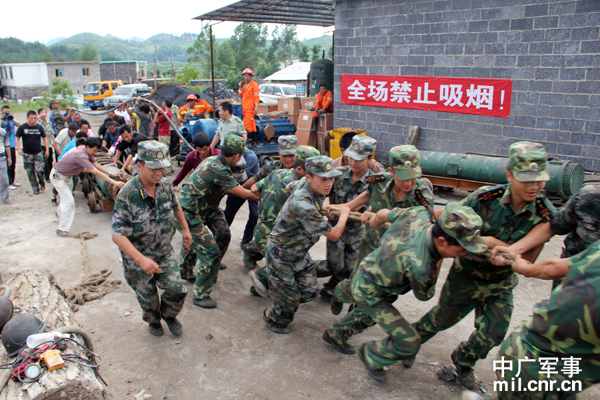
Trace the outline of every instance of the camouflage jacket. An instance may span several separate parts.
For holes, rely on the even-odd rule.
[[[364,175],[357,181],[353,183],[352,176],[352,171],[350,167],[340,167],[336,169],[342,172],[342,175],[336,177],[330,196],[330,204],[344,204],[352,200],[365,191],[369,189],[369,184],[365,182],[365,179],[373,173],[368,169]],[[351,220],[349,219],[346,226],[345,232],[353,231],[362,236],[364,228],[360,223],[360,221]],[[338,223],[335,221],[331,221],[332,224]],[[365,211],[362,208],[360,212]]]
[[[66,122],[62,120],[63,115],[62,114],[59,110],[53,109],[55,110],[51,110],[51,114],[52,120],[54,124],[54,130],[57,134],[63,129],[66,127]]]
[[[369,204],[372,212],[376,212],[382,209],[407,208],[427,205],[431,211],[434,207],[434,198],[433,194],[427,185],[422,180],[418,179],[410,193],[407,193],[405,197],[399,201],[395,202],[393,193],[394,179],[391,174],[383,173],[384,181],[374,183],[370,185],[369,190],[371,197]],[[385,228],[379,229],[367,229],[363,245],[369,246],[372,249],[378,248],[381,237],[385,232]]]
[[[186,214],[186,218],[190,225],[196,225],[203,222],[202,218],[210,212],[217,209],[226,191],[240,184],[234,178],[230,167],[223,156],[220,154],[206,159],[197,167],[188,180],[188,184],[183,187],[179,199],[180,204]]]
[[[318,241],[320,236],[324,235],[330,232],[332,228],[328,222],[328,219],[320,213],[325,196],[319,196],[314,193],[308,184],[304,184],[297,187],[285,203],[276,220],[275,225],[269,237],[269,241],[281,249],[281,257],[289,261],[299,260],[303,258],[311,247]]]
[[[579,193],[575,195],[557,212],[552,216],[551,227],[554,233],[558,235],[568,235],[564,242],[564,248],[561,257],[566,258],[573,256],[586,249],[587,247],[600,239],[600,185],[590,185],[582,188]]]
[[[282,160],[275,160],[266,163],[260,167],[259,171],[254,175],[254,178],[255,182],[258,182],[271,174],[271,172],[279,169],[283,169],[283,165],[281,161]]]
[[[45,121],[40,118],[37,119],[37,124],[41,125],[44,129],[50,150],[52,148],[54,141],[53,142],[54,137],[52,123],[49,119],[46,119]],[[42,137],[41,142],[42,148],[44,145],[43,138]]]
[[[430,219],[430,212],[424,206],[410,208],[400,209],[392,213],[388,217],[392,224],[381,238],[380,247],[368,255],[361,263],[353,283],[353,292],[360,292],[359,297],[364,300],[370,298],[374,299],[373,304],[377,302],[379,298],[387,298],[391,296],[404,294],[412,290],[417,298],[422,301],[427,301],[434,296],[438,273],[437,262],[442,259],[435,246],[431,233],[432,223]]]
[[[598,293],[600,289],[600,242],[595,242],[582,252],[572,257],[568,263],[569,272],[562,284],[553,291],[549,299],[544,300],[534,306],[533,314],[520,323],[526,333],[521,343],[540,349],[535,353],[551,356],[557,354],[564,356],[582,357],[581,364],[595,360],[596,366],[600,361],[599,345],[600,341],[600,324],[598,312],[600,308],[600,297]]]
[[[171,241],[175,231],[174,222],[174,213],[179,207],[171,183],[164,177],[156,186],[155,198],[150,197],[146,191],[139,175],[127,182],[119,192],[114,207],[112,218],[112,234],[126,237],[136,249],[146,256],[154,259],[166,256],[172,252]],[[124,253],[122,257],[129,257]]]
[[[256,228],[269,231],[263,231],[267,236],[273,228],[276,219],[280,211],[287,200],[291,193],[286,187],[289,183],[300,178],[294,169],[281,169],[274,171],[266,178],[256,183],[257,188],[261,191],[261,202],[259,206],[259,222]]]
[[[555,210],[552,204],[541,193],[535,201],[530,202],[518,213],[514,212],[511,205],[510,184],[493,187],[489,186],[480,188],[458,203],[462,205],[472,207],[477,214],[483,219],[483,225],[481,231],[481,236],[492,236],[508,244],[512,244],[524,237],[533,227],[540,223],[551,221],[551,215]],[[494,266],[481,256],[477,256],[473,254],[469,254],[458,258],[455,267],[470,273],[474,279],[495,280],[503,280],[512,274],[511,266],[499,267]]]

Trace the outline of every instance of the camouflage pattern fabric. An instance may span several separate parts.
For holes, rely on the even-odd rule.
[[[29,181],[34,192],[39,191],[41,187],[45,187],[44,173],[45,169],[45,163],[44,154],[45,153],[41,152],[36,154],[30,154],[24,153],[23,158],[24,168],[27,174]]]
[[[432,211],[434,207],[434,197],[432,192],[423,180],[418,179],[410,192],[406,194],[404,198],[399,201],[394,201],[393,186],[394,188],[394,179],[391,174],[383,173],[384,180],[370,185],[369,190],[371,197],[369,204],[372,212],[376,212],[382,209],[407,208],[419,206],[423,205],[418,197],[423,197]],[[379,229],[367,229],[364,238],[358,250],[358,254],[354,268],[356,270],[360,261],[379,246],[380,239],[385,232],[384,228]]]
[[[52,123],[49,119],[43,120],[41,119],[43,118],[38,118],[36,123],[43,127],[46,134],[46,137],[48,141],[49,147],[50,149],[52,146],[54,141],[54,137]],[[41,146],[44,147],[43,137],[42,139],[41,137]]]
[[[222,211],[218,207],[226,191],[238,185],[233,177],[231,169],[222,155],[218,155],[206,159],[198,166],[189,179],[188,184],[183,187],[179,200],[192,234],[192,247],[188,250],[182,248],[182,256],[180,262],[180,271],[183,276],[189,279],[198,258],[199,263],[194,290],[194,298],[201,299],[208,297],[215,285],[221,258],[225,254],[231,238],[229,229]],[[226,138],[233,137],[229,134]]]
[[[293,135],[283,135],[278,138],[278,150],[280,155],[292,155],[296,154],[296,149],[298,148],[298,144],[297,137]]]
[[[564,242],[564,247],[561,256],[563,258],[567,258],[575,255],[586,249],[587,247],[600,239],[600,185],[589,185],[583,187],[580,192],[570,198],[568,202],[552,216],[551,227],[553,232],[558,235],[564,235],[568,234]]]
[[[562,380],[581,381],[583,390],[600,382],[600,317],[597,311],[600,307],[600,298],[597,294],[600,290],[600,242],[596,242],[580,253],[572,257],[568,264],[569,272],[562,284],[552,292],[551,297],[535,305],[533,315],[520,322],[514,332],[503,341],[497,358],[509,361],[504,366],[504,378],[500,370],[497,371],[498,379],[508,382],[509,391],[498,391],[499,399],[526,400],[577,400],[576,392],[556,391],[528,392],[511,391],[511,379],[521,377],[522,387],[526,387],[528,381],[548,380],[555,381],[555,388],[559,388]],[[540,362],[541,357],[555,361],[551,369],[556,372],[549,375]],[[568,361],[570,357],[579,358],[576,366],[580,371],[570,376]],[[526,357],[536,360],[533,362],[519,362]]]
[[[254,178],[255,182],[258,182],[270,175],[273,171],[280,169],[283,169],[283,165],[281,160],[277,159],[279,160],[270,161],[261,166],[259,170],[255,175]]]
[[[319,237],[330,232],[331,228],[326,217],[322,216],[320,212],[324,196],[316,195],[308,184],[296,189],[289,198],[278,215],[275,225],[269,237],[265,254],[267,259],[267,268],[269,275],[270,296],[273,304],[269,311],[270,320],[279,326],[285,326],[290,324],[300,302],[310,301],[317,295],[318,287],[314,263],[308,253],[310,248],[318,241]]]
[[[188,290],[181,283],[175,262],[175,258],[171,242],[174,232],[173,220],[174,216],[173,211],[179,209],[175,195],[170,182],[163,178],[156,187],[156,191],[154,199],[147,194],[140,177],[136,176],[126,183],[120,191],[116,199],[112,218],[112,234],[126,237],[138,251],[158,264],[162,272],[159,274],[147,275],[132,258],[121,251],[123,263],[125,279],[135,293],[142,310],[144,321],[153,324],[159,323],[161,318],[173,318],[181,311]],[[159,299],[157,287],[164,291]]]
[[[57,135],[60,131],[66,127],[66,122],[62,120],[63,115],[62,114],[59,109],[55,109],[51,110],[51,116],[54,123],[54,131]]]
[[[192,243],[189,249],[181,248],[179,270],[182,279],[189,279],[196,278],[193,290],[194,298],[202,300],[209,297],[216,284],[221,260],[227,250],[231,237],[230,231],[222,209],[216,209],[204,214],[202,223],[196,223],[196,216],[184,210],[184,214],[192,236]],[[176,229],[181,230],[180,226],[176,220]],[[192,225],[190,221],[195,221]]]
[[[399,180],[405,180],[419,178],[422,176],[422,172],[420,164],[420,154],[417,148],[412,145],[402,145],[391,148],[389,154],[389,162],[391,167]]]
[[[391,335],[383,341],[367,343],[367,360],[371,365],[383,367],[416,354],[420,345],[420,336],[392,305],[399,296],[413,290],[417,298],[422,301],[430,299],[434,294],[438,271],[436,264],[441,258],[434,245],[429,227],[433,225],[425,207],[414,207],[401,210],[388,219],[394,222],[382,238],[380,247],[368,255],[361,263],[353,279],[344,279],[335,289],[335,296],[346,303],[355,303],[357,306],[328,330],[329,335],[339,342],[346,343],[350,336],[378,323]]]
[[[513,289],[519,281],[510,267],[496,267],[479,256],[470,253],[465,256],[456,258],[445,283],[438,304],[415,324],[415,329],[420,333],[423,344],[438,332],[449,328],[475,310],[475,330],[467,341],[461,343],[456,352],[458,364],[472,368],[479,359],[485,358],[491,349],[501,343],[509,327],[513,308]],[[537,224],[550,221],[550,214],[555,210],[552,205],[542,194],[516,214],[511,206],[510,184],[491,187],[482,187],[461,201],[460,205],[472,207],[483,220],[482,236],[492,236],[509,244],[514,243],[522,238]]]
[[[509,161],[508,165],[517,180],[525,182],[538,181],[548,181],[550,178],[549,173],[545,170],[547,161],[547,153],[542,144],[523,141],[514,143],[509,147]]]
[[[365,232],[364,226],[358,221],[348,220],[344,232],[338,241],[333,242],[327,239],[327,261],[328,275],[332,275],[330,279],[324,286],[332,290],[341,280],[349,277],[353,270],[359,251],[359,246],[363,239]],[[368,190],[368,185],[364,180],[373,173],[369,170],[357,181],[353,183],[352,174],[352,170],[348,167],[337,168],[343,175],[336,177],[330,197],[330,204],[343,204],[348,202],[355,198],[361,193]],[[333,227],[338,221],[330,221]],[[358,153],[361,148],[354,151]]]

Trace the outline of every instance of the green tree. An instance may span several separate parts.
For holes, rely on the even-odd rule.
[[[322,57],[322,45],[320,44],[314,44],[311,48],[311,60],[314,61]]]
[[[191,80],[195,80],[201,78],[201,72],[199,69],[192,66],[187,63],[183,68],[181,73],[179,73],[176,75],[178,83],[188,85]]]
[[[298,42],[295,25],[286,25],[282,26],[276,26],[272,34],[273,38],[270,47],[275,49],[272,53],[277,61],[285,67],[291,64],[291,60],[297,55]]]
[[[231,72],[235,70],[235,55],[232,48],[228,41],[225,41],[218,47],[216,52],[215,59],[215,70],[220,71],[227,72]]]
[[[192,45],[187,50],[188,55],[189,53],[188,63],[200,63],[203,69],[210,70],[210,39],[209,30],[205,28],[198,35],[196,39]],[[209,72],[203,73],[201,74],[205,77],[209,77]],[[216,40],[213,34],[213,47]]]
[[[89,42],[80,50],[78,57],[78,61],[95,61],[99,59],[99,55],[97,50],[94,45]]]
[[[246,68],[257,69],[259,62],[264,56],[264,50],[267,42],[268,32],[267,26],[260,23],[251,23],[245,22],[236,26],[233,35],[230,40],[230,44],[235,56],[235,60],[236,70],[241,71]]]
[[[42,94],[45,103],[47,104],[50,99],[54,99],[58,100],[60,108],[64,108],[68,106],[75,106],[74,92],[70,84],[70,80],[65,78],[54,78],[51,82],[50,92],[45,91]]]
[[[42,56],[42,61],[45,62],[51,62],[54,58],[52,54],[48,51],[46,51]]]
[[[298,57],[301,62],[306,62],[311,61],[309,53],[309,47],[302,43],[299,43],[297,49]]]

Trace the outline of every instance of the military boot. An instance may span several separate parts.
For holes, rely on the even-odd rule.
[[[352,346],[345,342],[341,342],[333,338],[330,334],[330,330],[328,328],[324,333],[322,337],[324,341],[331,345],[334,349],[343,354],[347,355],[351,355],[356,353],[356,349]]]
[[[383,383],[387,382],[388,379],[386,370],[384,368],[371,366],[367,361],[365,353],[366,349],[366,345],[364,343],[358,351],[358,355],[366,370],[366,371],[370,377],[378,382]]]
[[[164,333],[162,325],[161,326],[160,322],[156,324],[149,324],[149,331],[151,335],[156,336],[163,336]]]
[[[457,370],[459,380],[466,389],[471,390],[475,388],[477,380],[472,367],[464,366],[458,363],[456,356],[456,349],[451,355],[451,359]]]
[[[402,360],[402,362],[403,366],[407,369],[410,369],[414,364],[416,357],[417,356],[415,356]]]

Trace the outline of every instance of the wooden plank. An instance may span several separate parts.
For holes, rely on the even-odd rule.
[[[418,126],[413,125],[409,127],[409,131],[405,142],[406,145],[411,145],[416,146],[416,143],[418,139],[420,132],[420,127]]]

